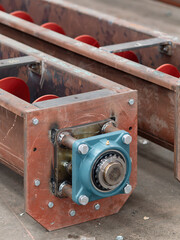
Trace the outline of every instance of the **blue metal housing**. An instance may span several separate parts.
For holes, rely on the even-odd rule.
[[[131,172],[131,160],[129,154],[129,145],[125,144],[122,139],[125,134],[130,134],[123,130],[119,130],[121,131],[117,131],[109,133],[94,136],[87,138],[81,139],[74,142],[72,149],[72,200],[78,204],[79,204],[78,199],[80,195],[85,195],[89,197],[89,201],[94,201],[103,198],[113,196],[119,194],[124,194],[124,188],[129,181],[129,179]],[[102,192],[95,188],[92,182],[92,169],[95,162],[103,153],[109,151],[113,151],[111,150],[119,151],[124,157],[126,161],[126,172],[125,177],[122,183],[118,187],[111,191],[107,192]],[[78,148],[80,144],[87,144],[89,148],[88,153],[84,155],[78,152]]]

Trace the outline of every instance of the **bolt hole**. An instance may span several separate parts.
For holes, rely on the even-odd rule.
[[[129,127],[130,132],[132,129],[132,127]]]
[[[37,149],[36,146],[35,148],[33,148],[34,153]]]

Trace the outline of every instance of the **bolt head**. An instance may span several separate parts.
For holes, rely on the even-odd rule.
[[[126,184],[125,188],[124,189],[124,193],[126,194],[130,194],[132,190],[132,186],[130,184]]]
[[[53,202],[49,202],[48,205],[49,208],[53,208],[54,207],[54,203]]]
[[[34,184],[37,188],[40,184],[40,180],[36,179],[34,180]]]
[[[81,195],[78,200],[80,201],[78,202],[82,205],[87,205],[89,201],[89,198],[85,195]]]
[[[123,236],[118,236],[117,235],[116,240],[123,240],[124,239]]]
[[[133,100],[135,99],[131,99],[128,101],[129,105],[133,105],[135,101]]]
[[[32,121],[34,125],[38,125],[39,121],[37,118],[33,118]]]
[[[95,204],[94,208],[96,209],[94,210],[99,210],[100,208],[100,204]]]
[[[70,210],[69,215],[72,217],[76,215],[76,211],[74,210]]]
[[[89,149],[88,145],[86,144],[80,144],[78,148],[78,152],[84,155],[88,153]]]
[[[125,134],[122,139],[123,143],[129,145],[131,143],[132,139],[132,138],[129,134]]]

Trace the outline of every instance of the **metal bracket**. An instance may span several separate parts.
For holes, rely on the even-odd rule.
[[[12,58],[1,60],[0,61],[0,70],[7,68],[17,67],[29,65],[39,65],[39,61],[35,58],[31,56],[24,56],[22,57]]]
[[[38,75],[41,75],[42,71],[42,66],[39,62],[37,63],[32,64],[29,66],[29,70],[34,73]]]
[[[100,49],[111,53],[123,52],[126,51],[133,50],[150,47],[157,46],[159,46],[160,50],[160,52],[165,54],[170,55],[172,54],[172,42],[169,40],[158,38],[151,38],[149,39],[141,40],[124,43],[116,44],[100,47]]]

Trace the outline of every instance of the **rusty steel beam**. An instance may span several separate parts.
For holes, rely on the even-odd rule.
[[[170,5],[177,6],[175,7],[180,7],[180,1],[178,0],[158,0],[158,1],[166,3]]]
[[[100,47],[100,49],[101,49],[108,52],[113,53],[121,52],[126,51],[139,49],[151,47],[155,46],[159,46],[159,49],[163,49],[168,46],[172,46],[172,42],[164,39],[158,38],[150,38],[148,39],[135,41],[131,41],[126,43],[114,44]],[[163,52],[169,55],[168,52]]]
[[[16,0],[10,3],[10,1],[1,0],[0,2],[8,12],[19,9],[26,11],[30,14],[36,24],[24,21],[6,13],[0,12],[0,32],[6,35],[14,38],[35,48],[87,70],[118,83],[139,91],[139,101],[138,105],[139,109],[139,133],[145,137],[167,148],[175,150],[175,173],[176,179],[180,180],[180,162],[179,153],[180,149],[179,142],[180,137],[177,133],[179,128],[177,123],[178,119],[178,113],[179,79],[155,70],[160,65],[164,63],[169,63],[175,65],[180,69],[179,59],[180,47],[180,41],[176,38],[160,32],[155,32],[147,28],[116,18],[69,3],[64,2],[40,0],[30,0],[28,3],[21,0]],[[120,38],[122,43],[145,40],[153,38],[163,39],[172,42],[172,56],[170,56],[160,53],[158,45],[150,48],[136,49],[135,52],[139,59],[141,64],[136,63],[115,55],[93,47],[72,39],[81,34],[89,34],[96,37],[102,47],[105,46],[119,43]],[[67,36],[62,35],[39,26],[44,23],[44,19],[53,21],[62,26],[66,32]],[[63,12],[61,19],[59,19],[58,12]],[[77,23],[74,25],[71,24],[72,21]],[[168,107],[164,110],[164,104]],[[38,8],[38,14],[35,13]]]
[[[52,230],[76,224],[112,214],[117,213],[127,200],[129,196],[128,194],[119,195],[97,201],[102,207],[98,212],[94,210],[94,202],[91,202],[87,205],[83,207],[72,202],[71,197],[71,191],[68,191],[69,198],[57,198],[50,190],[49,182],[54,156],[54,147],[49,137],[49,132],[55,128],[63,129],[64,128],[87,124],[94,122],[102,122],[107,119],[115,119],[118,128],[130,132],[133,139],[130,150],[130,155],[133,156],[130,182],[134,190],[137,182],[136,176],[137,170],[137,91],[130,89],[67,63],[20,43],[1,35],[0,38],[0,53],[3,59],[7,58],[7,53],[11,58],[25,56],[33,56],[40,65],[41,69],[41,76],[33,72],[32,69],[26,66],[12,68],[11,72],[7,71],[3,69],[0,74],[7,77],[12,74],[23,79],[28,84],[31,95],[31,103],[26,102],[5,91],[0,88],[0,120],[2,128],[0,132],[0,161],[20,174],[24,176],[25,211],[48,230]],[[51,100],[51,104],[41,106],[31,104],[38,96],[47,93],[47,91],[58,95],[62,101]],[[72,218],[69,213],[73,208],[77,213],[77,218]],[[130,98],[135,100],[132,106],[128,104]],[[54,202],[52,210],[48,202]]]
[[[3,60],[0,60],[0,70],[2,70],[6,68],[10,68],[24,66],[29,65],[36,64],[38,63],[37,59],[33,58],[35,57],[27,56],[22,56],[24,57],[12,58],[7,59]]]

